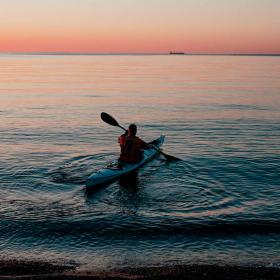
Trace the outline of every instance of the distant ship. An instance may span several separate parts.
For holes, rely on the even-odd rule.
[[[182,52],[173,52],[171,50],[169,54],[172,55],[183,55],[186,53]]]

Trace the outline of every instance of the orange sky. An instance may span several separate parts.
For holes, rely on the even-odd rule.
[[[279,34],[280,18],[280,1],[275,0],[183,0],[66,0],[55,1],[51,0],[0,0],[0,52],[159,52],[180,51],[198,53],[280,53],[280,38]]]

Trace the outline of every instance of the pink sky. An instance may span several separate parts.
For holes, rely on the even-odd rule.
[[[280,20],[279,14],[280,4],[278,0],[237,0],[233,1],[227,0],[136,0],[132,1],[128,0],[62,0],[58,1],[50,0],[46,1],[40,0],[0,0],[1,7],[0,16],[0,52],[156,52],[182,51],[196,53],[280,53],[280,36],[279,32]]]

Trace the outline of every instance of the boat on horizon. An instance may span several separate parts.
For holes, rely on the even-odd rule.
[[[186,53],[182,52],[176,52],[170,51],[169,54],[172,55],[183,55]]]

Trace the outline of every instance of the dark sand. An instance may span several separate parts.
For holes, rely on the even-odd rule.
[[[73,279],[148,279],[152,280],[173,279],[177,280],[182,279],[215,279],[223,279],[227,280],[240,279],[246,279],[255,280],[259,279],[280,280],[280,268],[272,267],[249,267],[209,265],[179,265],[158,267],[134,268],[126,268],[108,271],[77,271],[75,265],[71,264],[67,264],[59,265],[41,262],[29,261],[20,261],[10,260],[8,261],[0,261],[0,279]]]

